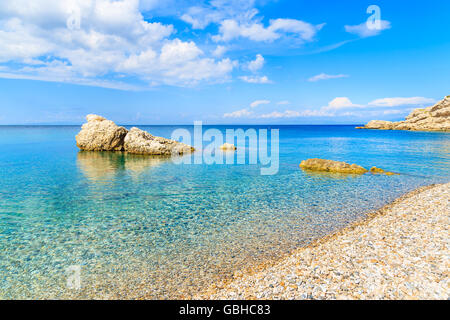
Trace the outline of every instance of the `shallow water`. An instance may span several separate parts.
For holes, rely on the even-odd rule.
[[[188,297],[208,286],[219,277],[228,277],[238,270],[275,258],[364,216],[369,211],[377,209],[404,193],[426,184],[448,182],[450,177],[450,135],[443,133],[355,130],[353,126],[261,126],[256,128],[280,128],[280,168],[277,175],[260,176],[260,165],[176,165],[170,159],[110,153],[79,152],[73,139],[80,127],[0,127],[0,298],[173,298]],[[401,173],[397,176],[372,175],[352,176],[313,174],[302,171],[297,167],[302,159],[317,157],[356,163],[367,168],[374,166]],[[69,266],[79,266],[81,271],[81,290],[67,288]],[[176,126],[139,126],[153,134],[169,137]],[[233,126],[218,127],[222,131]]]

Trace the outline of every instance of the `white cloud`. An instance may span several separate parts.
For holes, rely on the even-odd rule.
[[[365,105],[355,104],[347,97],[337,97],[329,102],[327,106],[322,107],[317,110],[306,110],[301,113],[302,116],[365,116],[375,117],[381,115],[388,115],[405,114],[412,110],[410,109],[401,109],[379,110],[372,110],[374,107],[381,108],[395,107],[417,105],[423,105],[429,103],[435,103],[434,99],[421,97],[401,98],[387,98],[377,99]],[[349,111],[348,109],[355,109]]]
[[[89,86],[93,86],[111,89],[131,91],[140,91],[146,89],[141,86],[132,85],[118,81],[102,80],[78,78],[72,78],[68,80],[67,77],[56,75],[50,76],[46,74],[44,75],[40,74],[34,75],[20,75],[12,73],[0,72],[0,78],[9,79],[19,79],[32,80],[52,82],[65,82],[80,85]]]
[[[273,82],[267,78],[269,77],[265,76],[241,76],[238,78],[245,82],[259,84],[268,84]]]
[[[329,105],[319,108],[321,109],[314,110],[308,109],[301,112],[301,116],[308,117],[333,117],[338,115],[341,116],[349,116],[355,113],[346,111],[341,112],[341,110],[357,108],[364,108],[364,106],[362,105],[352,103],[348,97],[336,97],[327,104]]]
[[[139,0],[139,8],[143,11],[148,11],[156,8],[161,5],[164,1],[158,0]]]
[[[150,84],[192,85],[200,81],[217,82],[227,80],[236,63],[227,59],[217,60],[208,56],[193,42],[172,38],[174,31],[173,25],[145,21],[140,10],[154,8],[159,2],[150,0],[145,1],[131,0],[116,1],[110,0],[85,1],[81,0],[66,0],[62,1],[42,0],[28,1],[22,0],[0,2],[0,63],[7,64],[8,69],[4,70],[3,77],[10,75],[19,78],[37,79],[78,83],[103,83],[114,82],[103,78],[125,77],[129,76],[136,77]]]
[[[247,67],[250,71],[255,72],[261,69],[264,65],[265,61],[264,57],[260,54],[257,54],[255,60],[249,62],[247,66]]]
[[[282,101],[280,101],[276,104],[279,105],[286,105],[290,104],[290,102],[286,100]]]
[[[221,57],[226,53],[227,49],[225,46],[219,45],[218,45],[215,50],[214,50],[212,54],[214,54],[212,55],[219,58]]]
[[[331,117],[335,115],[335,113],[326,111],[327,110],[320,109],[322,110],[304,110],[301,114],[301,116],[306,117]]]
[[[291,110],[287,110],[283,112],[281,112],[275,111],[271,113],[261,115],[260,118],[268,119],[271,118],[289,118],[300,117],[302,114],[300,112]]]
[[[222,116],[225,118],[237,118],[248,117],[253,115],[253,112],[248,110],[249,109],[244,109],[236,111],[230,113],[226,113]]]
[[[375,36],[381,33],[381,31],[392,28],[391,27],[391,23],[390,22],[385,20],[381,20],[380,23],[380,27],[378,28],[368,28],[367,23],[368,22],[364,22],[358,25],[346,25],[345,28],[346,32],[350,33],[355,34],[363,38],[374,36]]]
[[[403,97],[395,97],[391,98],[387,98],[377,99],[368,103],[372,106],[387,107],[392,107],[410,105],[420,105],[431,104],[435,102],[435,100],[430,98],[420,97],[411,97],[407,98]]]
[[[362,105],[354,104],[353,104],[349,98],[345,97],[337,97],[328,103],[328,106],[324,107],[323,106],[323,110],[336,110],[350,108],[358,108],[363,107]]]
[[[253,41],[265,41],[270,42],[280,38],[283,35],[287,33],[297,36],[300,40],[307,41],[311,41],[319,30],[324,26],[324,24],[314,25],[300,20],[290,19],[280,19],[270,20],[268,28],[258,21],[241,22],[231,19],[227,19],[222,21],[219,28],[219,34],[213,37],[213,41],[222,41],[226,42],[240,37],[249,39]]]
[[[318,109],[294,110],[277,111],[261,114],[256,113],[251,109],[244,109],[230,113],[225,114],[224,117],[229,118],[235,118],[250,117],[256,119],[275,119],[286,118],[309,117],[353,117],[362,118],[383,116],[396,115],[404,115],[410,112],[413,108],[394,109],[380,110],[379,106],[384,108],[389,107],[407,105],[414,105],[418,103],[433,102],[433,99],[419,97],[405,98],[391,98],[377,99],[366,105],[355,104],[347,97],[337,97],[329,102],[327,105]],[[267,104],[271,102],[267,100],[256,100],[249,107],[254,108],[262,104]],[[375,111],[372,107],[377,107]]]
[[[258,12],[254,7],[255,0],[213,0],[206,4],[196,5],[189,8],[181,17],[182,20],[192,25],[193,29],[203,29],[212,23],[218,23],[226,19],[232,18],[241,21],[246,21],[253,18]]]
[[[251,108],[255,108],[259,106],[259,105],[268,104],[271,102],[268,100],[257,100],[253,102],[250,105]]]
[[[331,75],[323,73],[316,75],[308,79],[309,82],[316,82],[316,81],[332,79],[343,78],[349,77],[348,75],[344,74]]]
[[[198,6],[193,7],[189,8],[188,12],[182,15],[180,19],[190,24],[191,24],[193,29],[203,29],[207,26],[212,22],[217,22],[222,18],[222,14],[219,12],[212,9],[207,8]]]

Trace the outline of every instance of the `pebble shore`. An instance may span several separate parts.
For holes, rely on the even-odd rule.
[[[261,266],[258,270],[235,276],[232,280],[213,286],[196,298],[223,299],[449,299],[450,293],[449,285],[450,255],[449,249],[450,183],[420,188],[400,198],[376,212],[369,214],[367,218],[298,250],[277,262]]]

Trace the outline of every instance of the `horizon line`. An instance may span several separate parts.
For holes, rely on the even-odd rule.
[[[241,123],[233,124],[229,123],[223,124],[208,124],[203,123],[202,126],[236,126],[241,125],[248,126],[252,125],[259,126],[267,126],[271,125],[284,126],[324,126],[328,125],[337,126],[355,126],[362,125],[362,123],[346,124],[339,123],[331,124],[322,123],[316,124],[310,124],[282,123],[284,124],[276,123],[270,123],[272,124],[264,123],[258,123],[254,124],[248,123]],[[84,123],[80,124],[0,124],[0,127],[17,126],[33,126],[37,127],[42,126],[62,126],[60,127],[67,126],[82,126]],[[194,124],[116,124],[119,126],[194,126]]]

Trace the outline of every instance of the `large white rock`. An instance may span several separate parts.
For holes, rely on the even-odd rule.
[[[90,114],[86,118],[88,122],[83,125],[81,130],[76,137],[77,146],[82,150],[91,151],[119,151],[123,150],[123,145],[125,137],[128,131],[123,127],[118,127],[115,123],[100,116]]]
[[[172,140],[160,137],[154,136],[147,132],[134,127],[129,131],[122,127],[117,126],[115,123],[100,116],[91,114],[86,117],[88,122],[83,125],[81,130],[76,137],[77,146],[82,150],[87,151],[125,151],[132,154],[161,155],[178,155],[193,152],[194,148],[188,145]]]
[[[124,143],[124,150],[130,153],[137,154],[160,155],[178,155],[193,152],[194,148],[188,145],[172,140],[160,137],[156,137],[145,131],[139,129],[134,126],[128,133],[125,138]]]

